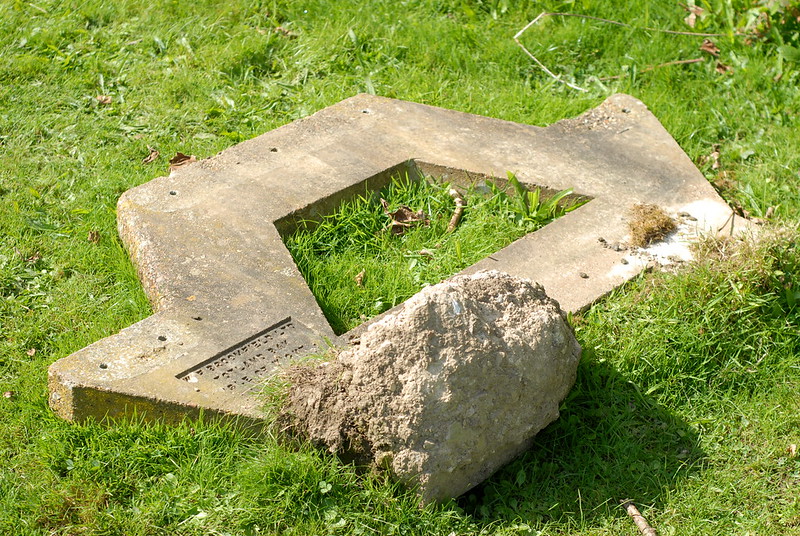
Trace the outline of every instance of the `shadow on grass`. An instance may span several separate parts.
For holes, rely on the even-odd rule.
[[[698,446],[698,435],[689,426],[645,394],[607,363],[595,359],[591,351],[585,350],[578,372],[575,386],[562,405],[560,418],[536,436],[533,447],[481,485],[459,499],[458,504],[479,522],[505,522],[522,520],[534,524],[553,522],[588,525],[603,518],[625,515],[619,506],[620,499],[631,499],[641,505],[659,505],[665,493],[694,470],[704,455]]]

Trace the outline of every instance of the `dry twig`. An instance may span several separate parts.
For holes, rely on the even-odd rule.
[[[632,501],[627,500],[620,501],[622,506],[633,520],[639,530],[643,536],[657,536],[657,532],[647,521],[642,515]]]
[[[673,61],[660,64],[653,66],[649,66],[639,72],[643,73],[648,72],[660,68],[675,65],[691,64],[696,63],[705,62],[704,58],[695,58],[697,59],[679,60]],[[625,75],[617,75],[611,76],[598,78],[599,81],[605,81],[619,79]]]
[[[463,198],[459,192],[452,188],[449,191],[449,195],[454,199],[455,205],[455,209],[447,228],[447,233],[453,232],[457,226],[463,214],[465,206],[465,202]]]
[[[639,28],[625,23],[588,15],[570,13],[548,12],[542,12],[518,32],[513,38],[519,47],[546,73],[555,80],[564,84],[573,89],[586,92],[588,90],[562,79],[551,71],[522,44],[519,40],[522,34],[545,17],[557,16],[562,17],[572,17],[593,20],[598,22],[620,26],[642,31],[650,31],[673,35],[678,35],[702,37],[724,37],[728,34],[677,31],[646,27]],[[689,63],[695,62],[690,60],[683,62],[671,62],[655,67],[660,67],[672,64]],[[742,35],[738,33],[734,35]]]

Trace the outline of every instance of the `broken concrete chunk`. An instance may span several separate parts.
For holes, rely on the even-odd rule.
[[[316,367],[300,366],[287,373],[292,383],[282,418],[300,434],[338,454],[390,471],[396,478],[417,489],[424,503],[456,497],[478,484],[530,446],[533,436],[559,416],[559,405],[574,383],[581,349],[558,304],[538,284],[497,271],[481,271],[473,275],[462,275],[425,289],[407,301],[401,309],[374,324],[363,334],[359,345],[341,352],[335,360]]]

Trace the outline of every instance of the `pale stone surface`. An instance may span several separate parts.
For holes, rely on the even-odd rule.
[[[456,497],[474,487],[528,447],[535,434],[558,417],[558,406],[574,383],[581,349],[557,302],[547,296],[540,285],[496,271],[482,271],[472,275],[462,275],[425,289],[407,301],[402,308],[378,321],[363,334],[360,344],[339,354],[335,360],[313,368],[301,365],[294,370],[284,418],[309,439],[345,457],[352,457],[392,472],[400,480],[417,487],[423,502]]]

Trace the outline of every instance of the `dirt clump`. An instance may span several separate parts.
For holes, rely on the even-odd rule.
[[[676,230],[677,226],[674,220],[662,209],[656,205],[652,204],[635,204],[631,211],[631,218],[628,223],[630,234],[630,244],[634,247],[645,247],[656,241],[662,240],[670,233]]]

